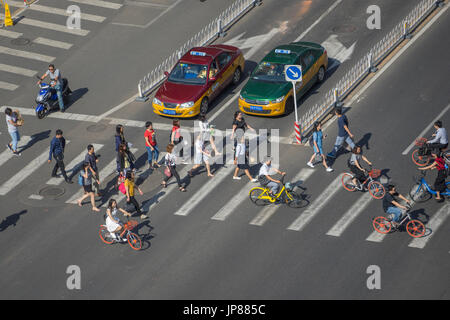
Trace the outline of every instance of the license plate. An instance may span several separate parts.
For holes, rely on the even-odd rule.
[[[168,110],[164,109],[163,112],[164,114],[175,115],[176,113],[176,111],[174,110]]]
[[[264,109],[260,106],[250,106],[250,109],[253,111],[261,111]]]

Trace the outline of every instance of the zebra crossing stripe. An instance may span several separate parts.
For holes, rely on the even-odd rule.
[[[220,221],[224,221],[231,213],[235,212],[238,207],[244,200],[248,198],[248,192],[251,188],[255,184],[251,182],[248,182],[231,200],[226,203],[226,205],[221,208],[211,219]]]
[[[312,203],[288,228],[288,230],[301,231],[318,213],[331,199],[341,188],[341,174],[335,178],[335,179]]]
[[[271,205],[262,210],[250,223],[252,225],[261,226],[278,210],[279,206],[275,205]],[[303,182],[307,180],[314,172],[314,170],[305,168],[300,171],[293,179],[296,184],[300,184],[297,182]]]
[[[72,170],[82,162],[83,162],[87,153],[87,150],[84,150],[66,166],[69,168],[72,168]],[[57,185],[61,184],[63,180],[59,178],[52,178],[47,181],[47,184],[52,185]],[[94,147],[95,151],[96,151],[100,150],[103,146],[103,144],[92,144]]]
[[[0,71],[2,71],[12,73],[29,77],[32,77],[36,75],[37,73],[37,71],[27,69],[19,67],[7,65],[0,63]]]
[[[427,243],[450,215],[450,204],[448,203],[443,207],[435,214],[433,216],[426,226],[427,229],[431,229],[431,234],[418,238],[413,239],[408,246],[410,247],[422,249],[426,246]]]
[[[117,10],[121,8],[123,4],[119,4],[111,2],[99,0],[69,0],[69,1],[77,3],[90,5],[99,7]]]
[[[0,82],[0,89],[2,89],[12,91],[16,90],[19,86],[14,84],[9,83],[1,81]]]
[[[88,35],[90,31],[89,30],[79,29],[70,29],[65,25],[61,25],[42,21],[34,19],[28,18],[23,18],[17,23],[21,24],[28,25],[45,29],[61,32],[80,36],[84,36]]]
[[[6,54],[15,56],[23,58],[36,60],[50,63],[51,62],[56,59],[53,57],[32,52],[25,51],[8,48],[9,47],[0,46],[0,53],[2,54]]]
[[[53,47],[67,50],[71,48],[73,45],[69,43],[60,41],[53,40],[41,37],[39,37],[34,40],[33,39],[33,43],[49,46]]]
[[[1,166],[9,160],[14,157],[15,157],[9,148],[6,148],[0,155],[0,166]],[[31,141],[31,137],[29,136],[22,136],[20,142],[19,140],[20,145],[18,145],[18,148],[19,152],[21,147],[22,149],[24,145],[25,146]]]
[[[34,4],[28,7],[28,10],[38,11],[41,12],[58,15],[65,16],[69,16],[72,14],[66,10],[38,4]],[[89,14],[81,13],[80,15],[81,19],[96,22],[101,23],[106,19],[105,17]],[[23,7],[23,2],[19,1],[15,1],[9,0],[7,1],[10,6],[19,7]]]
[[[16,32],[2,29],[0,27],[0,36],[9,38],[16,39],[22,36],[24,35],[21,33]]]
[[[338,237],[342,235],[342,234],[346,229],[356,218],[367,206],[373,198],[369,193],[365,193],[341,218],[326,234],[332,236]]]

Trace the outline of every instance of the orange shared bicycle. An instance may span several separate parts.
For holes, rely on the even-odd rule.
[[[142,247],[142,242],[139,236],[135,233],[131,232],[138,224],[138,222],[134,220],[128,220],[123,226],[123,231],[119,234],[121,239],[126,233],[126,238],[128,243],[132,249],[136,250],[140,250]],[[119,242],[107,229],[106,225],[100,225],[99,235],[102,241],[107,244],[111,244]]]

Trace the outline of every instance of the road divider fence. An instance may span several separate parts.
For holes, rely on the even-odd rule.
[[[402,41],[409,38],[412,31],[437,7],[443,4],[443,0],[421,0],[409,14],[376,44],[372,47],[368,53],[364,56],[339,80],[333,89],[326,93],[322,101],[309,108],[306,112],[300,119],[302,137],[307,137],[310,133],[313,127],[315,121],[319,121],[324,119],[332,112],[335,107],[340,107],[344,98],[369,74],[377,71],[377,67],[385,57],[389,55]],[[293,139],[294,144],[297,139]]]
[[[256,6],[261,4],[263,0],[236,0],[233,4],[224,11],[216,18],[169,56],[159,65],[150,72],[142,79],[138,82],[138,96],[135,100],[144,102],[148,100],[148,95],[161,84],[165,77],[164,73],[170,71],[176,63],[190,48],[198,46],[203,46],[213,41],[219,37],[223,37],[225,35],[225,31],[247,12]]]

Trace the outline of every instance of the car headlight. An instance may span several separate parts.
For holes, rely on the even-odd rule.
[[[279,98],[271,101],[271,103],[279,103],[283,101],[285,97],[286,96],[283,96]]]
[[[240,93],[239,98],[241,100],[245,100],[241,94]]]
[[[155,97],[153,100],[153,104],[159,105],[163,105],[161,101]]]
[[[190,108],[194,106],[194,102],[193,101],[189,101],[191,102],[188,102],[180,104],[180,108]]]

